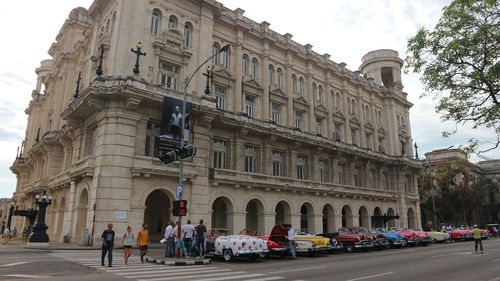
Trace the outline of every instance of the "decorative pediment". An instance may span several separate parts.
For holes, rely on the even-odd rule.
[[[320,105],[316,105],[315,108],[317,110],[322,111],[326,113],[328,111],[326,107],[322,104],[318,104]]]
[[[338,110],[340,111],[336,111],[334,114],[334,117],[336,117],[340,118],[345,119],[345,115],[341,112],[343,111]]]
[[[299,103],[297,104],[301,104],[307,106],[308,106],[308,104],[307,100],[303,99],[305,98],[301,96],[294,98],[294,102]]]
[[[385,130],[381,127],[379,127],[377,131],[378,133],[384,135],[385,134]]]
[[[372,122],[367,122],[366,124],[365,122],[365,127],[373,130],[374,128],[371,123]]]
[[[216,74],[222,76],[226,78],[232,78],[232,73],[226,68],[222,66],[214,66],[213,71]]]
[[[354,115],[351,115],[350,122],[358,124],[360,124],[360,122],[358,118]]]
[[[246,78],[243,82],[244,86],[253,88],[259,90],[263,90],[263,88],[254,78],[250,77],[248,78]]]
[[[193,55],[185,49],[183,45],[183,38],[179,31],[175,29],[169,29],[171,30],[164,31],[161,35],[157,37],[153,43],[153,47],[156,55],[159,55],[162,50],[175,54],[188,59]]]
[[[274,88],[270,87],[270,93],[273,94],[284,97],[287,97],[286,93],[282,90],[284,89],[276,88]]]

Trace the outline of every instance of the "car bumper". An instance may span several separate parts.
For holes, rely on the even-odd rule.
[[[247,251],[240,251],[234,252],[234,256],[239,256],[252,255],[256,255],[264,253],[268,253],[270,251],[268,250],[249,250]]]

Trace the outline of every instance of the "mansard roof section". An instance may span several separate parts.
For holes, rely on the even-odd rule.
[[[59,54],[66,54],[71,53],[77,49],[78,42],[80,42],[85,36],[85,31],[88,27],[92,25],[93,21],[90,16],[87,10],[83,7],[79,7],[72,10],[60,30],[56,37],[56,41],[52,44],[48,52],[54,59]],[[75,27],[78,32],[71,32]]]

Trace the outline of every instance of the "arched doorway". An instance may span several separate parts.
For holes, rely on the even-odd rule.
[[[144,221],[148,226],[151,241],[158,241],[162,238],[162,234],[168,222],[172,220],[171,213],[171,201],[168,195],[164,191],[160,190],[155,190],[150,193],[146,199],[145,206],[144,217]]]
[[[323,233],[331,233],[335,231],[335,224],[334,209],[332,205],[328,204],[326,204],[323,208],[323,220],[322,218],[323,224]]]
[[[261,201],[257,199],[252,199],[254,200],[249,201],[246,207],[246,228],[249,229],[255,229],[257,230],[257,234],[262,235],[266,234],[265,233],[264,226],[264,207]]]
[[[412,208],[409,208],[407,212],[408,223],[408,227],[412,229],[416,228],[415,217],[415,216],[414,212]]]
[[[84,237],[82,237],[82,233],[83,229],[85,229],[87,225],[87,215],[89,202],[88,197],[88,193],[87,189],[83,189],[80,195],[79,201],[77,209],[77,219],[75,236],[76,240],[80,242],[81,243],[86,240],[88,240]]]
[[[396,220],[394,219],[392,219],[388,221],[387,226],[387,227],[391,228],[392,227],[396,227]],[[389,208],[387,212],[387,215],[390,216],[395,216],[395,213],[393,209],[391,208]]]
[[[364,227],[369,228],[369,216],[368,211],[365,206],[361,206],[359,209],[358,213],[359,217],[359,226],[360,226]]]
[[[301,213],[300,220],[301,227],[300,231],[302,232],[309,233],[314,233],[315,229],[314,228],[314,211],[312,205],[309,203],[305,203],[301,206],[300,213]]]
[[[62,232],[64,220],[65,210],[66,209],[65,202],[65,198],[63,197],[60,202],[59,205],[58,212],[57,210],[58,215],[57,219],[56,236],[56,240],[60,240],[62,237]]]
[[[212,228],[214,229],[218,228],[222,229],[226,229],[230,232],[233,232],[232,225],[232,217],[233,207],[229,199],[225,197],[218,197],[212,205]]]
[[[349,205],[345,205],[342,209],[342,227],[346,227],[351,226],[353,225],[352,216],[352,210]]]
[[[375,207],[374,212],[373,214],[375,218],[372,219],[372,227],[376,228],[379,227],[384,227],[384,219],[380,218],[381,215],[382,217],[382,212],[380,208],[379,207]]]
[[[280,201],[276,206],[275,211],[276,214],[275,219],[275,224],[282,224],[286,223],[290,224],[291,222],[291,209],[288,203],[284,201]]]

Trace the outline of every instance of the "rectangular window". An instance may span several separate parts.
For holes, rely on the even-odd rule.
[[[245,146],[245,153],[244,157],[245,161],[245,172],[255,173],[257,170],[256,166],[257,160],[257,148],[252,146]]]
[[[86,130],[85,135],[85,139],[84,156],[94,155],[95,154],[96,142],[96,127],[88,127]]]
[[[358,145],[358,141],[357,130],[356,128],[351,128],[351,141],[352,145]]]
[[[179,67],[176,66],[170,63],[162,61],[161,63],[160,61],[160,84],[168,89],[177,90],[178,77],[179,73]]]
[[[145,156],[158,157],[159,157],[159,146],[160,126],[160,122],[154,121],[148,121],[147,126],[146,136],[145,151]]]
[[[284,176],[284,153],[275,151],[273,151],[272,159],[273,167],[273,176]]]
[[[341,141],[342,134],[343,128],[342,123],[335,123],[334,134],[334,139],[337,141]]]
[[[328,179],[327,174],[327,161],[323,160],[320,160],[318,164],[319,172],[319,178],[321,182],[327,182]]]
[[[316,134],[321,135],[323,135],[323,118],[321,118],[317,117],[316,120]]]
[[[298,129],[302,130],[303,128],[303,113],[300,111],[296,111],[295,114],[295,127]]]
[[[338,163],[337,168],[338,184],[344,184],[346,183],[345,178],[345,165],[343,164],[339,164]]]
[[[307,158],[302,156],[298,156],[297,159],[296,167],[297,179],[307,179]]]
[[[226,102],[225,104],[226,96],[226,88],[221,86],[216,85],[215,87],[216,105],[218,109],[226,109]]]
[[[379,143],[379,145],[378,149],[380,153],[385,153],[384,137],[383,139],[382,137],[378,139]]]
[[[372,148],[372,135],[370,134],[366,134],[365,136],[366,148],[371,150]]]
[[[213,168],[222,168],[224,169],[229,167],[227,159],[228,153],[228,144],[226,141],[220,140],[214,140],[213,143]]]
[[[250,117],[254,117],[255,115],[255,97],[247,95],[245,97],[245,110],[246,114]]]
[[[272,103],[272,121],[276,123],[276,124],[280,124],[281,122],[281,106],[280,104]]]

